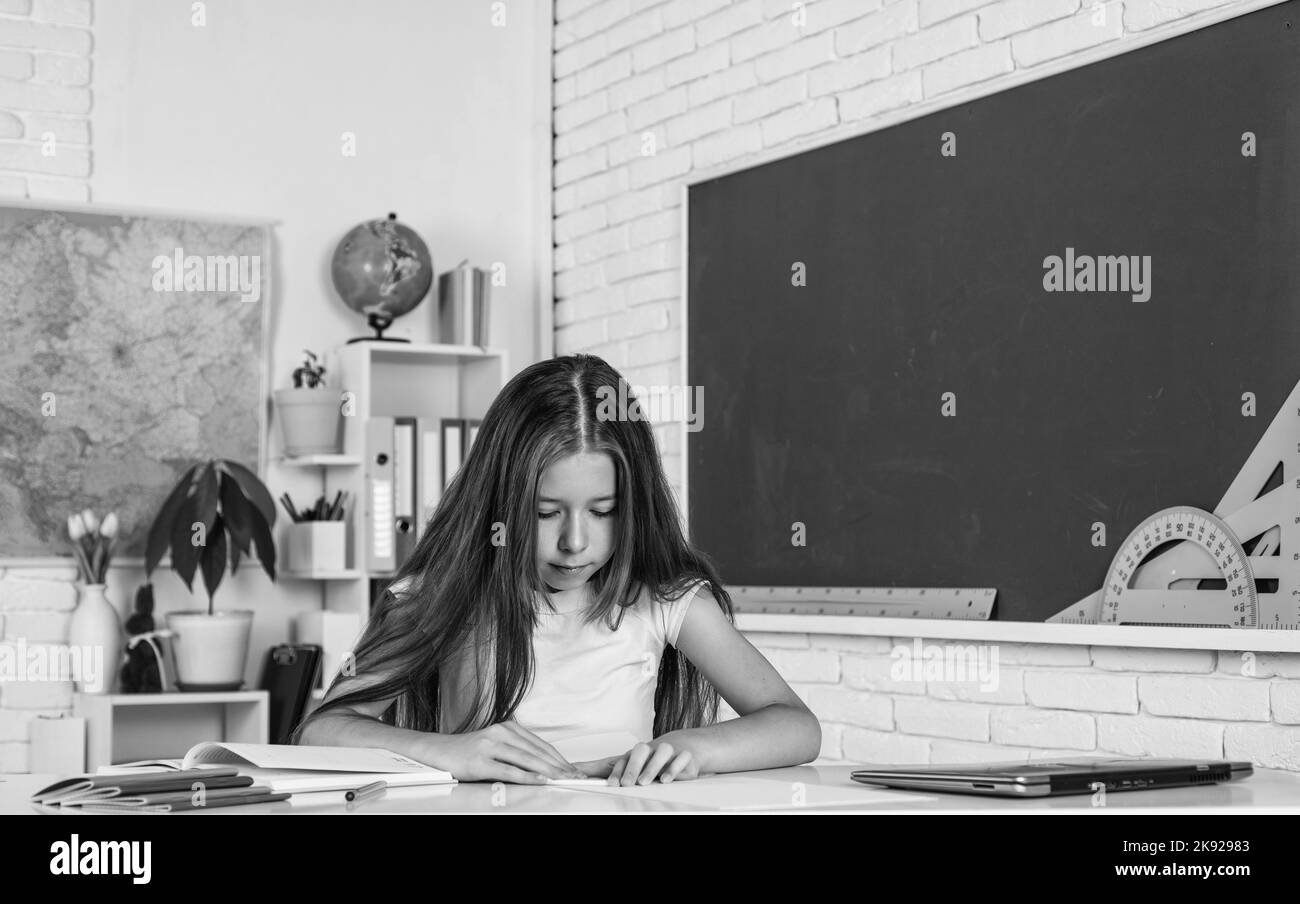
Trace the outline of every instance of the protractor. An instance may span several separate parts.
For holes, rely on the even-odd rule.
[[[1230,527],[1212,513],[1192,506],[1177,506],[1155,513],[1132,531],[1112,561],[1102,592],[1100,624],[1147,624],[1247,628],[1258,627],[1258,612],[1255,578],[1242,545]],[[1174,589],[1167,587],[1140,589],[1134,586],[1135,576],[1146,559],[1177,541],[1198,546],[1204,560],[1190,577],[1212,580],[1216,570],[1223,589]]]

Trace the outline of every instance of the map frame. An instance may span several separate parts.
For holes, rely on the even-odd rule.
[[[0,198],[0,227],[9,227],[9,212],[62,215],[75,218],[101,217],[122,222],[135,219],[161,220],[196,225],[225,225],[260,231],[259,252],[261,256],[260,287],[259,347],[256,352],[258,371],[256,380],[258,403],[256,407],[257,445],[255,461],[246,461],[264,482],[267,478],[270,405],[271,357],[274,345],[272,306],[275,295],[274,227],[281,221],[267,216],[239,215],[142,206],[71,202],[21,198]],[[43,568],[59,570],[74,567],[70,543],[65,536],[57,536],[46,552],[14,553],[0,544],[0,568]],[[128,554],[120,549],[112,561],[115,567],[143,567],[143,550]],[[0,354],[5,353],[4,338],[0,336]],[[158,502],[164,498],[169,487],[163,490]],[[97,511],[100,518],[107,512]],[[0,387],[1,393],[10,387]]]

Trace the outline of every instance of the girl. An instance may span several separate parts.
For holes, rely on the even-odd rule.
[[[387,748],[465,779],[541,783],[553,778],[607,777],[610,784],[668,782],[710,773],[771,768],[808,762],[820,753],[820,723],[767,661],[734,627],[731,601],[709,559],[685,541],[649,423],[610,412],[609,400],[619,398],[621,375],[599,357],[581,354],[538,362],[515,376],[492,403],[463,467],[450,483],[421,540],[375,608],[365,632],[321,704],[295,731],[296,743]],[[629,739],[609,756],[569,763],[554,744],[611,732]],[[740,717],[716,724],[719,693]]]

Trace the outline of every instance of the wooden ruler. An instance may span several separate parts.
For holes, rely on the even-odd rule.
[[[989,620],[996,597],[996,588],[839,587],[825,588],[763,586],[727,586],[737,613],[821,615],[969,620]]]

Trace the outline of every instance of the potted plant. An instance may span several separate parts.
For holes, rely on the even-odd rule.
[[[235,461],[213,460],[195,465],[186,472],[164,502],[150,529],[146,550],[146,572],[149,576],[170,549],[171,567],[191,591],[195,574],[200,571],[209,597],[208,611],[182,611],[166,615],[176,659],[177,683],[181,690],[234,690],[242,686],[253,613],[248,610],[214,611],[214,598],[229,562],[232,575],[237,572],[241,556],[251,555],[254,548],[260,565],[273,582],[275,578],[276,552],[271,528],[277,518],[270,493],[253,472]]]
[[[304,349],[306,357],[303,363],[293,371],[293,388],[275,390],[275,400],[282,431],[285,454],[292,457],[305,455],[334,453],[339,451],[339,443],[341,412],[339,404],[325,389],[325,370],[313,352]]]

